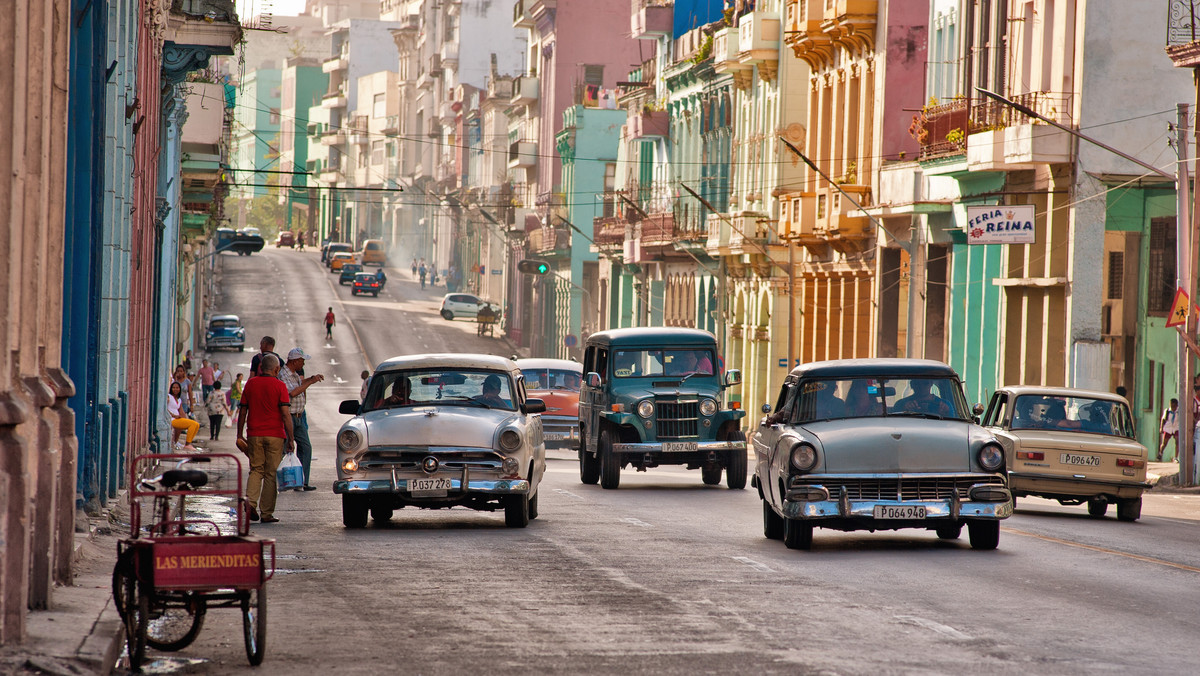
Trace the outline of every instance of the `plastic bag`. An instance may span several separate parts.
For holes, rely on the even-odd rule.
[[[223,422],[223,426],[226,428],[233,428],[233,420],[232,416],[226,416]]]
[[[279,491],[289,490],[301,487],[303,484],[303,467],[295,452],[285,454],[277,470],[277,486]]]

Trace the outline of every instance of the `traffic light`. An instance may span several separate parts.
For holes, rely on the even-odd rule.
[[[545,275],[549,273],[550,267],[546,261],[534,259],[524,259],[519,262],[517,267],[519,272],[528,274]]]

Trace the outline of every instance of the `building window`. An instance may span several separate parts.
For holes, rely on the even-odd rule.
[[[374,165],[378,165],[383,164],[384,158],[384,141],[372,141],[371,162]]]
[[[584,85],[603,86],[604,65],[584,65]]]
[[[386,93],[375,93],[373,99],[373,103],[372,116],[375,118],[381,118],[386,116]]]
[[[1124,259],[1124,251],[1110,251],[1108,257],[1108,273],[1107,300],[1123,300]]]
[[[277,108],[270,108],[269,111],[269,124],[276,125],[280,124],[280,110]]]
[[[1171,309],[1176,285],[1176,227],[1175,216],[1151,219],[1148,261],[1147,297],[1148,313],[1153,316],[1167,316]]]

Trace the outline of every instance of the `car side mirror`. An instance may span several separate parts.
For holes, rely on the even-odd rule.
[[[343,400],[339,406],[339,413],[346,415],[357,415],[360,407],[360,402],[357,400]]]
[[[982,416],[985,410],[984,406],[980,403],[976,403],[972,409],[973,414],[977,417]]]
[[[769,414],[771,411],[771,405],[767,403],[764,403],[761,408],[762,413],[765,414]]]
[[[739,385],[742,381],[742,376],[740,370],[736,369],[729,369],[725,375],[725,385],[728,386]]]
[[[542,413],[546,411],[546,406],[543,400],[539,399],[532,398],[527,399],[523,407],[523,411],[527,414],[531,414]]]
[[[601,379],[599,374],[595,372],[589,372],[585,377],[585,382],[587,386],[593,388],[597,388],[601,387]]]

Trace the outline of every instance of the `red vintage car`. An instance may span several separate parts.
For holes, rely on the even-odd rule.
[[[276,243],[277,248],[286,246],[290,248],[295,246],[295,236],[293,232],[284,230],[280,232]]]
[[[542,414],[545,448],[578,449],[579,429],[578,410],[580,387],[582,376],[582,364],[568,360],[534,358],[516,360],[524,378],[528,396],[545,401],[546,411]]]

